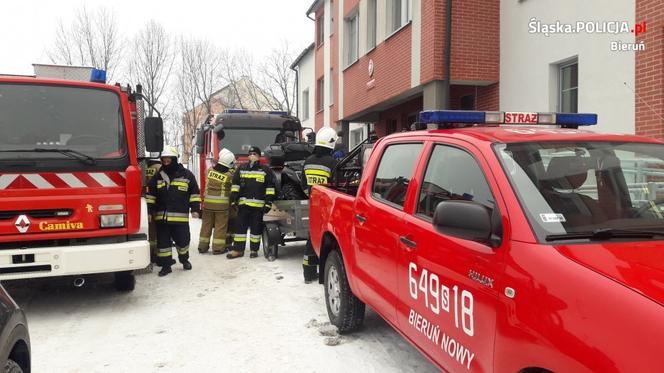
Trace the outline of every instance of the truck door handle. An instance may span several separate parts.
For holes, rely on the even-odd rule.
[[[356,214],[355,217],[360,223],[365,223],[367,219],[363,216],[359,214]]]
[[[416,248],[417,245],[416,242],[411,240],[404,236],[400,236],[400,241],[409,248],[412,249]]]

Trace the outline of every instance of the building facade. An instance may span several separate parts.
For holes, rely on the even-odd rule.
[[[315,44],[313,43],[306,48],[302,52],[291,65],[291,69],[295,71],[297,75],[297,82],[296,86],[297,94],[297,116],[300,120],[303,127],[314,129],[314,123],[315,87],[314,64],[314,50]]]
[[[306,13],[314,22],[314,127],[337,125],[353,138],[368,127],[380,136],[407,129],[421,110],[450,108],[458,109],[528,111],[594,112],[599,114],[600,125],[596,130],[604,132],[635,133],[664,139],[664,2],[660,0],[629,0],[625,1],[523,0],[514,1],[478,0],[452,1],[451,6],[451,30],[449,75],[447,71],[448,4],[447,0],[315,0]],[[583,25],[585,30],[562,32],[546,28],[556,24]]]

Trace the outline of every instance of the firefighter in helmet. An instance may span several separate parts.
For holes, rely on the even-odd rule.
[[[233,177],[231,193],[231,203],[239,205],[238,215],[235,221],[235,230],[233,240],[233,249],[227,256],[228,260],[244,256],[247,230],[250,227],[250,258],[257,258],[264,226],[263,215],[270,211],[275,194],[274,175],[268,167],[260,164],[259,159],[262,151],[256,145],[249,148],[249,162],[238,167]]]
[[[229,150],[225,148],[219,152],[217,164],[207,172],[206,182],[202,210],[202,225],[200,233],[198,251],[203,254],[209,250],[210,242],[210,237],[214,228],[214,234],[212,240],[212,250],[215,255],[221,254],[228,251],[226,240],[226,236],[229,219],[230,194],[235,158],[234,154]]]
[[[162,267],[158,276],[165,276],[172,272],[171,267],[176,262],[172,258],[172,244],[174,241],[179,260],[185,270],[191,270],[192,266],[189,260],[190,231],[189,226],[189,215],[190,209],[194,218],[198,218],[200,213],[200,206],[201,198],[199,188],[193,174],[178,162],[178,153],[176,148],[172,146],[165,146],[161,154],[162,168],[151,180],[146,197],[150,211],[153,215],[156,222],[157,234],[157,265]]]
[[[336,131],[329,127],[322,127],[316,135],[313,154],[306,159],[304,165],[304,180],[305,188],[309,194],[312,185],[327,184],[331,181],[332,174],[338,162],[333,158],[332,153],[338,140],[338,136]],[[315,253],[310,240],[308,240],[305,249],[303,260],[303,273],[305,283],[309,283],[317,279],[318,273],[318,258]]]
[[[156,264],[157,252],[157,248],[156,225],[153,214],[148,214],[148,235],[150,248],[150,252],[151,264]],[[146,174],[145,191],[147,192],[147,187],[154,176],[158,173],[161,168],[161,163],[158,157],[158,153],[155,154],[153,159],[153,154],[150,154],[151,157],[148,161],[146,170]]]

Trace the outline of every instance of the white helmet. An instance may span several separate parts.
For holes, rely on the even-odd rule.
[[[173,146],[167,145],[163,147],[163,149],[160,156],[161,158],[168,157],[174,157],[179,158],[179,156],[177,148]]]
[[[333,150],[338,139],[337,132],[333,129],[329,127],[323,127],[317,132],[316,137],[315,146],[325,147]]]
[[[224,148],[219,152],[218,157],[218,163],[228,168],[234,168],[235,164],[235,155],[229,150],[225,148]]]

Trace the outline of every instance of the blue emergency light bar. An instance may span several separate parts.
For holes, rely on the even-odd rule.
[[[94,69],[94,67],[91,71],[90,82],[101,83],[106,83],[106,70]]]
[[[475,124],[502,124],[545,125],[578,126],[582,126],[597,125],[597,114],[585,113],[548,113],[526,112],[501,112],[497,111],[491,112],[478,111],[438,110],[434,111],[422,111],[419,115],[419,123],[425,124],[429,123],[436,124],[464,123]]]
[[[248,111],[243,109],[225,109],[224,112],[225,113],[233,114],[240,113],[248,113]]]
[[[261,111],[252,110],[238,109],[226,109],[225,108],[224,113],[233,114],[238,114],[242,113],[245,114],[250,113],[263,114],[265,113],[273,115],[285,115],[289,114],[285,111],[271,111],[267,112]]]

